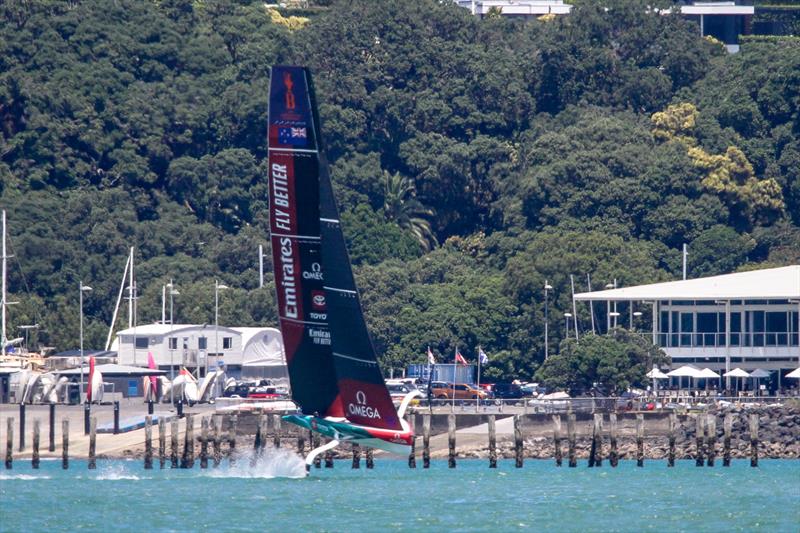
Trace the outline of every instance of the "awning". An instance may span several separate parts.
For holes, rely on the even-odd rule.
[[[799,379],[800,379],[800,368],[797,368],[785,376],[786,378]]]
[[[704,368],[700,370],[701,377],[704,378],[719,379],[720,377],[721,376],[712,370],[707,368]]]
[[[736,368],[724,374],[725,377],[729,377],[746,378],[750,377],[750,374],[740,368]]]
[[[669,376],[657,368],[655,367],[645,375],[649,378],[652,379],[669,379]]]
[[[770,372],[763,369],[757,369],[751,372],[750,373],[750,377],[753,378],[768,378],[772,375],[771,374]]]
[[[694,367],[687,365],[685,365],[678,368],[667,373],[667,376],[672,377],[681,377],[700,378],[704,378],[700,370]]]

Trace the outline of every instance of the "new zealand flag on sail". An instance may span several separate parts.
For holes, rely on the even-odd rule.
[[[283,145],[302,146],[306,146],[307,142],[307,131],[306,127],[278,127],[278,142]]]

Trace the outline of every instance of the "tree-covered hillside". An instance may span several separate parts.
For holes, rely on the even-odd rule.
[[[564,336],[562,313],[571,309],[570,274],[581,292],[590,274],[595,290],[615,280],[623,286],[678,277],[681,245],[689,243],[691,277],[800,262],[800,44],[792,39],[746,43],[739,54],[727,55],[718,43],[699,38],[696,26],[675,15],[656,15],[645,0],[580,1],[570,16],[524,21],[492,17],[480,21],[452,3],[432,0],[321,2],[304,11],[277,13],[258,1],[7,0],[0,7],[0,205],[7,210],[13,257],[10,266],[11,338],[19,325],[40,323],[33,343],[69,349],[77,345],[79,279],[95,288],[86,300],[88,347],[103,347],[129,245],[136,247],[140,323],[161,319],[161,287],[172,278],[181,294],[175,300],[176,322],[211,323],[215,278],[232,288],[221,295],[221,323],[241,325],[275,324],[273,277],[259,290],[257,245],[268,246],[266,156],[267,89],[270,64],[307,64],[315,75],[327,149],[345,228],[374,341],[387,368],[422,361],[426,345],[449,358],[457,344],[472,359],[479,343],[490,356],[489,376],[530,375],[543,361],[543,285],[550,282],[551,351]],[[579,326],[589,328],[589,308],[578,308]]]

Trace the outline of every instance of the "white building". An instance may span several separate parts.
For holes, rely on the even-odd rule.
[[[118,363],[123,365],[148,366],[148,353],[152,353],[156,366],[160,369],[177,371],[181,367],[199,370],[199,375],[204,375],[207,369],[214,369],[224,365],[227,375],[256,375],[266,377],[287,377],[282,338],[279,330],[267,327],[229,327],[209,325],[169,324],[158,323],[138,326],[120,331],[112,348],[118,352]]]
[[[576,301],[594,301],[611,302],[603,309],[622,301],[627,309],[613,319],[620,319],[620,325],[627,324],[626,310],[633,314],[634,307],[652,318],[652,342],[659,346],[671,357],[673,368],[686,364],[726,371],[739,367],[749,371],[759,368],[773,371],[776,387],[784,375],[800,365],[800,265],[694,279],[575,294]]]
[[[537,17],[550,14],[557,15],[565,15],[570,13],[572,5],[566,3],[562,0],[455,0],[460,7],[468,8],[472,14],[481,17],[488,15],[492,10],[499,11],[503,16],[510,17]]]

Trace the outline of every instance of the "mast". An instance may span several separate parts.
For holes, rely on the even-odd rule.
[[[105,346],[107,352],[110,348],[115,324],[124,290],[130,262],[130,256],[127,257],[122,279],[122,280],[111,322]]]
[[[128,328],[132,328],[134,323],[133,317],[134,315],[134,267],[133,263],[134,255],[134,247],[130,247],[128,263],[130,265],[129,276],[129,283],[128,288],[129,296],[128,323]]]
[[[4,209],[2,212],[2,299],[0,307],[2,308],[2,337],[0,338],[0,342],[2,345],[2,355],[6,356],[6,345],[7,341],[6,328],[6,316],[7,294],[7,260],[6,237],[6,212]]]

